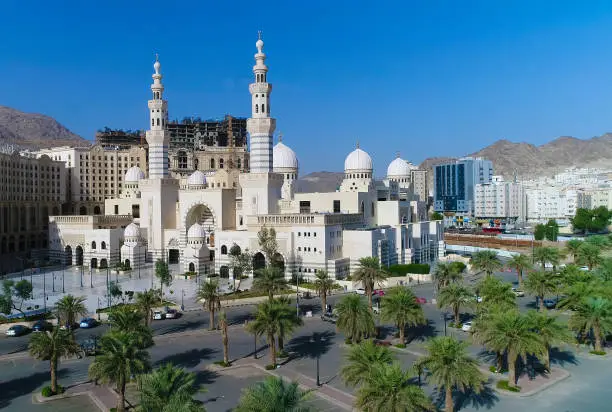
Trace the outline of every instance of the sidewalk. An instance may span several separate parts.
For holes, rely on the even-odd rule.
[[[118,396],[115,391],[114,391],[105,385],[96,385],[92,382],[89,381],[73,385],[67,388],[63,394],[52,397],[44,397],[38,392],[34,394],[33,399],[35,403],[46,403],[58,400],[80,396],[89,396],[93,402],[101,411],[106,412],[117,406]]]

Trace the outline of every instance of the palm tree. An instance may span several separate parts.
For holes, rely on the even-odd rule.
[[[554,268],[559,265],[561,259],[561,255],[559,249],[551,247],[535,247],[533,254],[533,259],[541,264],[542,270],[545,271],[546,269],[546,263],[550,263]]]
[[[374,331],[374,318],[372,312],[359,296],[360,295],[352,294],[343,297],[336,306],[336,310],[338,316],[336,324],[337,328],[343,332],[352,343],[357,343],[363,337]]]
[[[368,299],[368,305],[371,312],[372,310],[372,294],[376,284],[380,284],[387,279],[388,275],[386,271],[381,266],[377,257],[366,257],[359,259],[359,267],[352,276],[353,281],[356,283],[361,283],[366,292]]]
[[[479,310],[486,310],[490,305],[494,305],[509,308],[516,308],[516,297],[511,289],[511,284],[494,277],[490,277],[482,280],[476,287],[478,294],[482,299],[482,304],[479,304]]]
[[[569,264],[562,269],[559,274],[560,282],[563,286],[568,287],[572,286],[577,283],[587,282],[585,283],[591,282],[593,275],[589,272],[581,270],[577,265],[573,264]]]
[[[533,354],[541,356],[545,351],[544,345],[538,334],[534,329],[532,324],[526,316],[521,314],[516,310],[510,311],[503,311],[495,313],[487,324],[486,332],[484,332],[482,341],[486,347],[502,353],[506,352],[507,356],[508,370],[508,385],[513,388],[516,384],[516,363],[519,357],[525,359],[528,354]]]
[[[316,278],[314,284],[317,292],[321,298],[321,303],[322,313],[326,312],[327,304],[327,297],[331,292],[334,288],[335,284],[334,280],[330,278],[327,271],[321,270],[315,274]]]
[[[175,367],[170,363],[161,366],[157,369],[148,374],[139,377],[140,397],[141,402],[140,406],[143,411],[154,412],[171,412],[175,411],[188,412],[204,411],[202,407],[192,398],[198,391],[198,387],[195,374],[187,372],[182,368]]]
[[[219,325],[221,329],[222,334],[223,354],[223,361],[226,366],[230,364],[229,359],[229,354],[228,331],[228,325],[227,316],[225,311],[221,311],[219,318]]]
[[[297,315],[294,310],[285,305],[279,303],[275,301],[267,301],[258,305],[253,321],[249,323],[247,327],[249,332],[259,336],[266,336],[270,349],[271,366],[276,366],[277,353],[276,336],[288,335],[301,319],[296,319]]]
[[[61,330],[59,326],[55,326],[52,331],[46,331],[42,333],[37,333],[32,336],[29,345],[30,354],[34,357],[40,360],[48,360],[50,365],[51,385],[51,389],[54,395],[58,393],[57,376],[58,365],[61,358],[78,353],[79,347],[71,336],[67,331]]]
[[[236,412],[307,412],[312,410],[304,404],[308,399],[310,392],[301,390],[297,382],[286,383],[281,377],[269,377],[262,381],[244,390],[238,405],[234,410]]]
[[[460,308],[472,306],[474,302],[473,292],[467,287],[463,285],[451,284],[440,290],[437,298],[438,308],[446,307],[450,307],[453,312],[454,316],[455,327],[459,327],[460,321]]]
[[[445,412],[454,412],[454,404],[452,395],[454,388],[464,392],[470,389],[478,393],[483,386],[484,377],[478,368],[478,361],[469,356],[467,349],[468,344],[465,342],[461,342],[450,336],[448,337],[435,337],[430,340],[427,345],[428,354],[416,361],[416,366],[428,370],[429,374],[428,378],[436,385],[440,388],[444,388],[445,392]]]
[[[582,303],[585,298],[592,296],[604,297],[605,288],[599,282],[580,281],[581,282],[576,282],[567,286],[563,289],[563,297],[558,303],[557,307],[564,310],[567,309],[575,311]]]
[[[524,270],[530,269],[532,267],[531,260],[527,255],[521,254],[517,254],[512,256],[509,262],[507,263],[507,267],[516,270],[518,279],[518,285],[521,290],[523,287],[523,274]]]
[[[100,340],[100,348],[101,354],[96,357],[89,367],[89,375],[91,379],[98,380],[104,383],[110,383],[115,384],[119,393],[119,397],[116,410],[122,412],[125,410],[125,395],[126,385],[130,378],[137,375],[150,371],[149,354],[144,350],[140,349],[137,340],[127,332],[115,332],[104,335]]]
[[[609,282],[612,278],[612,258],[604,258],[598,266],[596,270],[594,271],[596,276],[600,279],[605,282]]]
[[[545,310],[544,300],[545,296],[555,293],[558,289],[558,282],[559,278],[554,274],[549,272],[545,272],[531,272],[528,277],[525,283],[525,288],[527,292],[535,296],[539,299],[539,308],[541,312]]]
[[[373,365],[386,364],[391,364],[395,359],[389,348],[377,345],[371,340],[367,340],[351,347],[347,356],[345,365],[341,369],[341,375],[346,384],[352,386],[357,386],[362,384],[371,377]]]
[[[257,276],[253,282],[253,289],[259,291],[267,291],[268,293],[269,300],[272,301],[274,297],[274,293],[283,290],[287,283],[282,270],[275,266],[268,266],[256,271]]]
[[[576,260],[579,264],[588,266],[589,271],[593,270],[594,267],[602,263],[601,250],[600,248],[590,243],[584,242],[584,244],[579,247],[576,254]]]
[[[562,324],[556,317],[550,316],[548,314],[534,311],[527,311],[527,319],[533,329],[535,330],[544,346],[543,356],[546,369],[550,371],[550,350],[553,344],[572,342],[572,337],[566,324]]]
[[[612,332],[612,302],[606,298],[598,297],[586,297],[583,300],[572,314],[569,321],[569,325],[572,329],[582,333],[587,334],[592,331],[594,338],[594,349],[599,352],[602,351],[602,344],[601,339],[603,335]]]
[[[73,326],[76,322],[76,319],[83,316],[87,316],[88,312],[84,303],[86,299],[83,297],[76,297],[70,294],[63,297],[56,302],[55,307],[58,319],[58,325],[64,324],[69,326],[74,339],[74,330]]]
[[[580,240],[576,239],[572,239],[568,241],[567,241],[565,245],[566,250],[568,255],[571,255],[574,263],[576,263],[576,258],[577,252],[580,247],[584,242]]]
[[[372,368],[372,372],[369,378],[362,387],[359,388],[355,404],[361,411],[368,412],[391,411],[413,412],[432,411],[436,410],[431,401],[422,389],[414,384],[410,383],[411,373],[403,371],[399,364],[377,364]]]
[[[479,251],[473,254],[472,258],[470,259],[470,263],[474,269],[484,271],[489,278],[495,271],[500,270],[503,266],[501,262],[497,256],[496,252],[488,250],[482,250],[484,251]]]
[[[462,273],[457,270],[457,265],[454,264],[454,262],[438,262],[435,268],[433,273],[433,277],[437,285],[438,290],[448,285],[452,282],[456,282],[462,280]]]
[[[202,282],[196,296],[197,300],[201,301],[203,305],[204,309],[209,311],[209,330],[213,330],[216,329],[215,322],[215,312],[220,309],[221,304],[220,301],[220,295],[218,289],[218,281],[214,280],[210,280],[206,282]]]
[[[152,288],[151,290],[146,290],[143,292],[136,292],[136,306],[143,316],[145,325],[149,326],[153,319],[153,309],[156,305],[160,303],[159,297]]]
[[[273,300],[281,307],[282,316],[280,317],[279,330],[277,338],[279,351],[284,351],[284,339],[288,336],[298,327],[303,325],[303,321],[292,307],[287,306],[290,302],[289,298],[285,296],[281,296]]]
[[[416,297],[412,290],[402,287],[397,287],[390,289],[387,295],[382,298],[382,319],[389,321],[393,321],[398,327],[400,336],[400,344],[404,344],[405,340],[404,335],[406,326],[414,326],[426,324],[426,320],[421,305],[417,304]]]
[[[111,323],[111,329],[114,331],[128,333],[136,339],[139,345],[139,347],[143,349],[152,345],[153,345],[153,337],[151,328],[145,325],[143,321],[143,314],[129,306],[119,306],[112,309],[109,316]]]

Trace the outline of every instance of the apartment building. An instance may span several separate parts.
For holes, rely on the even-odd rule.
[[[524,188],[520,183],[514,182],[505,182],[503,179],[494,177],[493,181],[490,183],[477,184],[475,188],[474,214],[477,219],[488,220],[492,220],[495,226],[498,223],[512,223],[526,220],[526,197]]]

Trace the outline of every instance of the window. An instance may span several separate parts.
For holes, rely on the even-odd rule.
[[[101,249],[104,250],[106,249],[106,244],[103,240],[101,243]]]
[[[214,169],[215,167],[215,159],[210,159],[210,169]]]
[[[300,201],[299,206],[300,204],[300,213],[303,214],[309,214],[310,212],[310,201]]]
[[[301,247],[298,247],[297,250],[300,251],[301,251]]]
[[[226,245],[222,245],[221,248],[221,254],[223,255],[227,255],[227,247]]]
[[[333,213],[340,213],[341,209],[341,205],[340,200],[334,200],[333,203]]]
[[[114,214],[117,215],[119,214],[119,205],[114,205]]]
[[[139,205],[137,204],[133,204],[132,207],[132,216],[135,218],[139,218],[140,216],[139,209]]]
[[[255,108],[255,113],[256,113],[260,112],[258,110],[258,106],[256,103]]]
[[[91,248],[92,250],[96,249],[96,243],[97,242],[93,241],[91,243]]]
[[[224,168],[224,160],[225,159],[221,158],[219,160],[219,168],[222,169]]]
[[[297,234],[299,238],[301,236],[301,232],[299,232]]]

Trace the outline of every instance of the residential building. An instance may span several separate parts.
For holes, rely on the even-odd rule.
[[[501,226],[499,225],[526,221],[526,207],[527,205],[525,191],[521,183],[515,182],[506,182],[501,179],[494,178],[492,182],[477,184],[475,189],[474,214],[475,218],[482,220],[479,223],[489,226]]]

